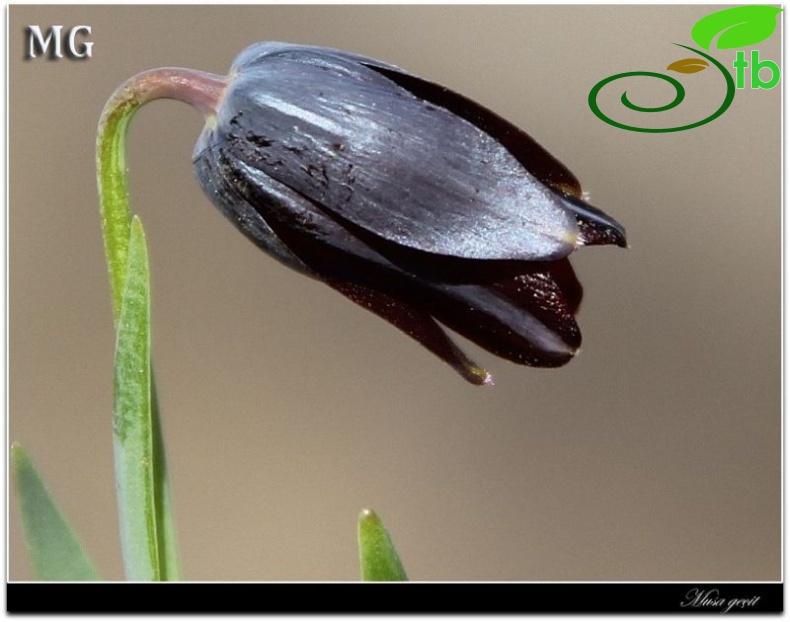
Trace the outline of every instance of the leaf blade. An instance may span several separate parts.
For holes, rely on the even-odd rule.
[[[363,581],[407,581],[408,579],[399,556],[388,532],[381,520],[372,510],[364,509],[361,513],[358,520],[358,539],[361,575]]]
[[[116,479],[122,548],[127,579],[138,581],[157,580],[161,578],[156,513],[154,471],[150,347],[150,274],[144,234],[140,221],[136,216],[131,222],[128,249],[128,264],[119,314],[115,362],[113,429]]]
[[[12,475],[20,503],[23,528],[34,574],[41,581],[98,581],[99,577],[94,564],[89,558],[82,544],[63,515],[26,452],[17,442],[11,446],[11,461]]]
[[[155,378],[152,369],[151,380],[152,424],[153,429],[154,487],[159,553],[160,578],[165,581],[176,581],[180,579],[180,565],[171,492],[167,467],[165,447],[157,396]]]

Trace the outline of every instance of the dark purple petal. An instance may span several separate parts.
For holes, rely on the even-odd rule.
[[[577,313],[583,296],[583,288],[574,271],[570,261],[567,259],[545,264],[540,270],[546,270],[561,292],[567,306],[569,312],[574,315]]]
[[[376,59],[339,50],[277,42],[262,42],[248,47],[234,61],[232,71],[237,72],[263,65],[271,57],[277,55],[308,63],[321,64],[326,59],[337,59],[366,66],[380,73],[418,98],[445,109],[472,124],[500,142],[519,162],[530,173],[544,184],[562,193],[582,197],[581,184],[573,173],[525,132],[495,113],[472,100],[443,86],[416,76],[403,69]]]
[[[244,235],[260,248],[288,266],[300,272],[309,273],[309,270],[279,238],[259,210],[252,206],[245,197],[244,189],[248,187],[248,182],[229,167],[226,159],[220,156],[220,150],[213,134],[204,132],[200,137],[196,146],[193,161],[197,177],[204,192],[225,217],[229,219]],[[273,192],[260,199],[276,204],[284,198]]]
[[[503,295],[519,307],[528,311],[573,349],[578,349],[581,344],[581,334],[575,320],[574,316],[582,297],[582,288],[573,271],[569,261],[565,259],[538,266],[528,272],[493,284],[493,290]]]
[[[376,291],[356,284],[329,279],[325,279],[326,283],[357,304],[378,315],[411,337],[448,364],[466,380],[474,385],[493,384],[491,377],[485,370],[468,358],[436,322],[432,317],[385,293]]]
[[[445,325],[496,355],[517,363],[540,367],[557,367],[569,362],[581,344],[581,335],[573,315],[581,299],[581,287],[568,261],[546,263],[538,264],[522,273],[486,286],[477,284],[435,286],[432,295],[426,296],[425,305],[429,312]]]
[[[291,55],[282,50],[241,68],[228,87],[214,130],[234,157],[368,231],[399,245],[437,254],[476,259],[546,260],[567,256],[578,244],[578,224],[558,194],[538,180],[494,137],[450,111],[419,98],[370,67],[315,50],[297,50]]]
[[[471,123],[495,139],[510,152],[527,171],[542,183],[562,193],[581,197],[582,191],[580,183],[573,173],[526,133],[496,114],[473,101],[440,85],[427,81],[396,68],[386,66],[370,65],[370,66],[420,98],[442,107]]]

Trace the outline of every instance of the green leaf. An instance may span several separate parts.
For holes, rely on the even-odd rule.
[[[716,45],[717,49],[729,49],[754,45],[769,38],[775,30],[777,21],[776,16],[783,10],[777,7],[760,5],[748,5],[730,8],[715,12],[699,20],[692,28],[691,35],[695,42],[706,50],[710,49],[713,39],[720,34]]]
[[[34,574],[40,581],[95,581],[99,579],[96,569],[88,557],[81,543],[60,511],[27,454],[19,444],[14,443],[11,448],[11,466],[14,483],[20,502],[23,528]]]
[[[154,486],[155,504],[157,515],[157,534],[159,550],[160,578],[165,581],[177,581],[180,577],[180,568],[175,525],[166,459],[166,455],[161,426],[156,388],[154,375],[152,370],[151,383],[153,442],[154,470]]]
[[[363,581],[407,581],[408,579],[402,564],[388,532],[378,516],[372,510],[364,509],[359,516],[358,525],[358,536],[361,576]]]
[[[139,219],[135,217],[131,223],[128,250],[128,262],[118,324],[115,360],[113,429],[115,456],[115,465],[122,547],[127,579],[138,581],[157,580],[161,578],[155,496],[150,347],[150,307],[149,266],[144,233]]]

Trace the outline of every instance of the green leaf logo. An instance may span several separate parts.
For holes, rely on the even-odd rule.
[[[672,62],[666,69],[687,74],[695,73],[703,70],[710,65],[704,59],[688,58]]]
[[[773,33],[776,27],[776,16],[783,10],[777,7],[760,5],[751,5],[725,9],[708,15],[697,22],[692,28],[691,35],[695,42],[703,48],[709,50],[715,36],[720,35],[716,44],[717,49],[730,49],[754,45],[769,38]]]

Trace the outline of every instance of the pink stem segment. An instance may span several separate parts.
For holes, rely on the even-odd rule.
[[[214,116],[228,84],[227,77],[187,68],[166,67],[144,71],[134,76],[121,85],[115,92],[108,103],[106,110],[130,105],[136,108],[155,99],[174,99],[191,105],[207,117]]]

